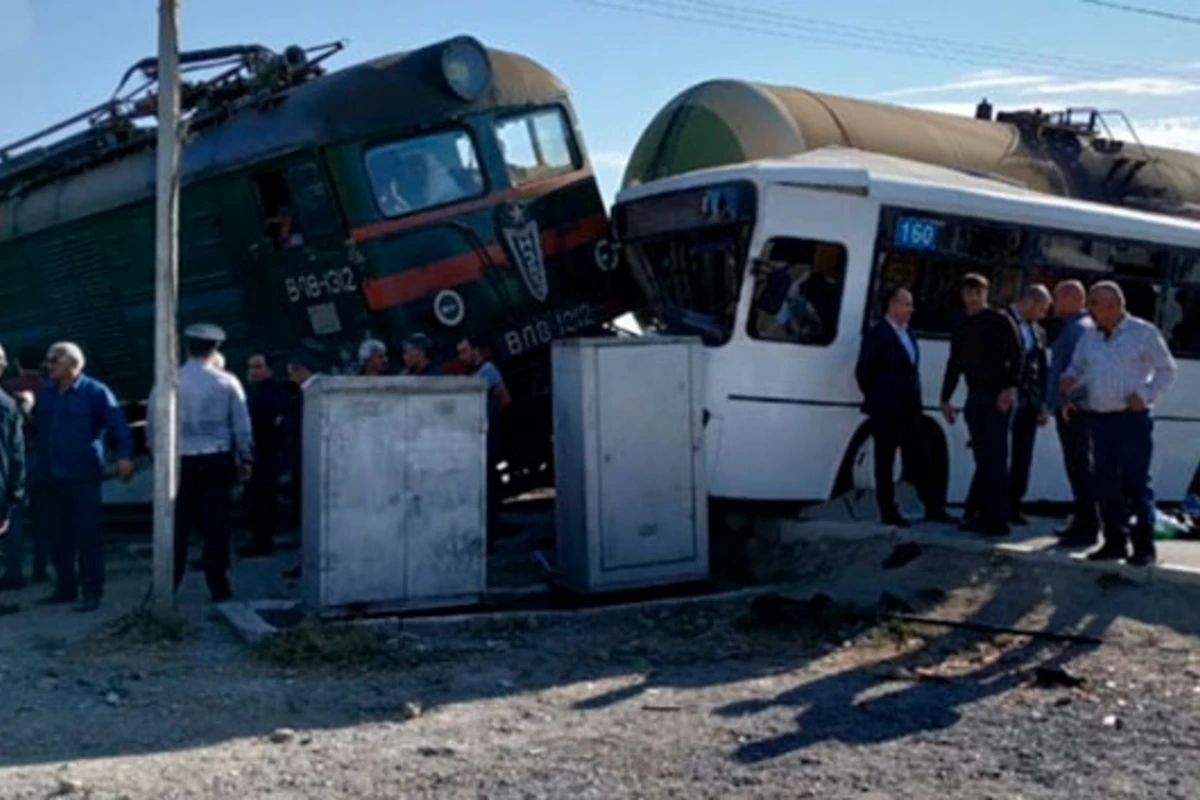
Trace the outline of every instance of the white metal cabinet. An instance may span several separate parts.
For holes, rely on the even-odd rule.
[[[304,391],[303,450],[303,597],[308,607],[324,612],[364,606],[393,608],[445,606],[477,601],[486,589],[486,384],[482,379],[461,377],[320,377]]]
[[[707,578],[709,566],[703,408],[705,352],[697,339],[678,337],[645,337],[622,339],[579,339],[554,342],[552,354],[556,482],[557,560],[563,584],[585,593]]]

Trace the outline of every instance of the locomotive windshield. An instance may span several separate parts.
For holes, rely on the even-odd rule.
[[[376,147],[366,154],[366,166],[379,209],[386,217],[395,217],[474,197],[483,193],[484,184],[475,147],[469,134],[464,131],[448,131]]]
[[[554,107],[500,119],[494,127],[512,184],[516,186],[570,172],[580,166],[567,120],[561,109]]]

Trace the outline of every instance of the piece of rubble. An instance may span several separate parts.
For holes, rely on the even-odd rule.
[[[283,744],[292,741],[296,736],[296,732],[292,729],[284,727],[276,729],[270,734],[268,738],[271,743],[278,744]]]

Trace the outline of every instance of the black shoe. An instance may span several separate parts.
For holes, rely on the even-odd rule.
[[[966,515],[959,523],[958,528],[960,531],[967,532],[975,532],[981,523],[980,517],[976,515]]]
[[[1124,546],[1115,547],[1106,544],[1097,550],[1087,555],[1087,561],[1100,562],[1120,561],[1126,559],[1128,554]]]
[[[251,545],[239,549],[238,554],[240,558],[249,559],[269,557],[274,555],[274,548],[256,545]]]
[[[944,510],[927,513],[924,518],[926,522],[949,525],[958,523],[959,519],[950,514]]]
[[[1007,538],[1011,533],[1010,525],[1002,524],[988,524],[982,526],[978,533],[985,538],[994,539]]]
[[[25,580],[19,576],[6,575],[0,578],[0,591],[18,591],[24,589],[26,585]]]
[[[882,525],[903,529],[907,529],[911,528],[911,523],[901,515],[897,514],[882,515],[880,520]]]
[[[1151,566],[1157,563],[1157,555],[1154,553],[1136,553],[1125,562],[1130,566],[1139,567]]]
[[[69,605],[75,603],[78,598],[72,594],[64,594],[56,591],[50,595],[37,601],[38,605],[46,606],[61,605]]]
[[[1009,521],[1011,525],[1023,527],[1030,525],[1028,519],[1019,513],[1014,513],[1010,515]]]

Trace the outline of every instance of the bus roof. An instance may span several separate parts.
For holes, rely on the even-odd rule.
[[[618,205],[662,194],[698,188],[727,181],[748,180],[762,187],[773,185],[792,185],[823,189],[856,190],[884,204],[913,206],[955,214],[1000,219],[1017,223],[1079,231],[1121,238],[1148,240],[1177,246],[1200,247],[1200,223],[1144,212],[1049,195],[997,179],[979,176],[948,168],[849,148],[827,147],[783,159],[767,159],[691,172],[626,188],[615,198]]]

